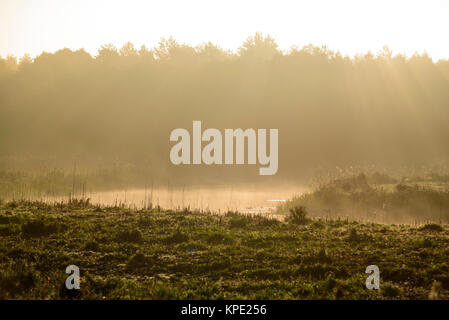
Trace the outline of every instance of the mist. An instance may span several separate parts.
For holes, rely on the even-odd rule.
[[[449,60],[434,61],[426,54],[410,56],[394,55],[387,47],[375,54],[369,53],[351,58],[323,47],[307,46],[284,52],[279,50],[274,38],[257,33],[244,42],[236,54],[209,43],[196,47],[181,44],[172,38],[164,39],[154,48],[136,48],[129,42],[119,49],[111,45],[103,45],[95,57],[82,50],[62,49],[54,53],[43,53],[34,59],[25,56],[18,60],[10,56],[0,60],[0,149],[2,169],[12,168],[21,161],[24,167],[46,169],[65,168],[71,171],[75,163],[79,168],[99,169],[119,164],[136,167],[149,178],[169,179],[178,183],[255,182],[307,181],[319,167],[343,167],[365,164],[387,167],[406,165],[427,164],[446,159],[449,154],[449,112],[447,108],[449,101]],[[256,166],[176,166],[169,161],[170,133],[174,128],[190,128],[193,120],[201,120],[204,128],[243,128],[275,128],[279,130],[279,170],[273,177],[257,177]]]

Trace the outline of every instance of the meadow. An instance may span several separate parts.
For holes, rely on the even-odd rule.
[[[360,222],[340,217],[314,217],[308,208],[291,203],[284,219],[272,219],[257,215],[250,216],[234,212],[219,214],[186,209],[165,210],[158,207],[135,210],[121,206],[102,206],[90,204],[88,199],[73,199],[69,201],[50,204],[38,201],[2,201],[0,205],[0,299],[408,299],[449,298],[449,228],[447,224],[430,223],[419,225]],[[65,285],[65,268],[70,264],[78,265],[81,273],[81,290],[66,290]],[[369,290],[365,288],[366,267],[373,264],[380,267],[380,290]]]
[[[136,6],[123,6],[114,22],[113,37],[104,36],[108,26],[102,7],[97,15],[94,4],[82,10],[83,19],[75,19],[77,10],[69,8],[70,19],[64,19],[64,11],[45,6],[44,14],[30,14],[29,5],[6,5],[0,0],[0,23],[5,22],[9,42],[19,41],[19,56],[0,57],[0,299],[447,299],[449,295],[449,59],[443,55],[438,60],[423,49],[435,50],[427,43],[418,44],[421,36],[434,39],[448,18],[428,6],[397,7],[397,13],[377,3],[359,14],[356,6],[335,5],[331,17],[357,17],[329,23],[320,4],[315,11],[291,10],[293,17],[285,16],[270,4],[269,9],[287,30],[276,32],[283,42],[289,33],[298,45],[287,48],[270,35],[256,32],[243,40],[245,30],[236,25],[240,16],[248,27],[266,25],[250,20],[263,4],[251,5],[251,15],[237,14],[232,23],[222,23],[219,34],[212,28],[216,11],[222,18],[228,7],[233,17],[245,7],[224,5],[210,13],[210,5],[202,5],[189,17],[190,4],[183,10],[168,10],[169,19],[147,19],[148,13],[162,16],[154,4],[139,17],[131,15]],[[117,43],[141,33],[147,40],[178,25],[189,26],[205,19],[201,27],[217,44],[198,34],[198,45],[171,37],[145,44]],[[270,130],[270,140],[257,136],[257,163],[269,165],[269,175],[261,175],[255,160],[256,143],[248,135],[246,153],[238,152],[237,139],[235,153],[221,133],[228,128]],[[340,22],[354,30],[345,41],[326,44],[325,38],[314,41],[314,29],[335,33]],[[171,159],[176,150],[170,136],[181,128],[192,128],[192,158],[190,162],[190,129],[184,135],[181,161]],[[81,273],[81,290],[65,289],[66,266],[77,265]],[[371,264],[380,267],[380,290],[367,290],[365,269]],[[193,130],[217,132],[213,155],[202,157],[212,143],[203,146]],[[377,31],[382,30],[419,46],[408,54]],[[351,54],[340,45],[356,41],[371,51]],[[91,35],[109,41],[94,51],[85,35]],[[317,23],[293,27],[299,12]],[[219,39],[222,32],[236,44],[232,50]],[[219,142],[225,145],[225,165],[220,165]],[[57,41],[50,45],[55,32],[62,32],[63,46]],[[237,30],[243,41],[238,45],[231,30]],[[156,22],[157,27],[141,28],[145,21]],[[435,29],[430,38],[422,28],[430,26]],[[84,37],[75,44],[71,30]],[[43,16],[47,22],[36,25],[35,16]],[[30,49],[36,44],[34,57],[21,51]],[[432,23],[417,23],[425,15]],[[363,18],[367,11],[376,21]],[[375,46],[364,41],[375,37]],[[19,37],[8,31],[21,30]],[[419,19],[408,19],[414,11]],[[394,47],[378,46],[384,41]],[[381,8],[376,16],[371,9]]]

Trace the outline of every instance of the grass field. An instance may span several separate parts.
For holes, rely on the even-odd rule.
[[[449,299],[449,229],[447,225],[430,224],[421,226],[387,225],[336,220],[307,219],[300,221],[289,219],[282,221],[259,217],[249,217],[234,213],[217,215],[186,210],[177,212],[158,209],[135,211],[123,208],[93,206],[84,201],[49,205],[41,202],[1,202],[0,209],[0,299],[7,299],[237,299],[428,299],[431,291],[435,298]],[[81,290],[65,290],[65,268],[72,264],[78,265],[81,273]],[[380,267],[380,290],[369,290],[365,288],[366,267],[373,264]]]

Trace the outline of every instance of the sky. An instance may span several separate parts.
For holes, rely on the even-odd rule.
[[[386,44],[395,53],[410,55],[426,51],[435,60],[449,58],[449,0],[319,0],[297,1],[277,0],[273,1],[257,0],[171,0],[149,1],[127,0],[0,0],[0,57],[10,54],[20,57],[27,53],[34,57],[43,51],[52,52],[64,48],[78,49],[83,48],[95,56],[101,44],[113,43],[118,48],[130,40],[137,48],[144,44],[150,48],[157,45],[161,37],[173,36],[177,41],[195,46],[209,41],[225,49],[236,50],[247,37],[258,31],[273,36],[282,50],[287,50],[292,46],[302,47],[307,44],[326,45],[332,49],[351,56],[369,51],[376,53]]]

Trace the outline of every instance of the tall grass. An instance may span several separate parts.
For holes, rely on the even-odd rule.
[[[318,185],[312,192],[297,196],[278,207],[278,212],[287,213],[295,207],[306,207],[310,216],[333,219],[340,218],[352,219],[362,221],[374,221],[388,223],[406,223],[419,224],[428,222],[447,223],[449,219],[449,188],[434,188],[430,186],[400,182],[391,187],[380,186],[368,182],[367,177],[364,173],[347,178],[335,179]]]

